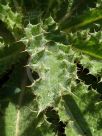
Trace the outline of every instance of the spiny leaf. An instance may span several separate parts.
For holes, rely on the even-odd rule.
[[[101,135],[101,131],[100,126],[98,123],[101,119],[101,107],[100,94],[97,93],[97,92],[90,90],[90,92],[88,91],[87,86],[86,87],[83,83],[79,84],[72,90],[76,97],[74,97],[71,95],[62,96],[58,104],[58,106],[56,106],[56,110],[58,111],[59,116],[61,120],[62,121],[67,122],[67,127],[66,125],[65,132],[67,136],[70,132],[70,135],[74,136],[75,134],[78,135],[88,135],[92,136],[99,135],[99,136]]]
[[[100,98],[101,95],[94,90],[87,91],[87,87],[83,84],[79,84],[75,90],[75,93],[78,97],[78,99],[75,98],[75,100],[78,105],[79,106],[82,113],[88,125],[88,126],[90,129],[93,136],[95,135],[99,135],[100,136],[101,134],[101,129],[99,129],[100,127],[101,126],[97,123],[100,122],[101,118],[101,113],[102,111],[100,107],[102,106]]]
[[[87,105],[84,100],[82,107],[79,103],[82,101],[82,100],[84,96],[87,96],[86,101],[90,103],[90,99],[88,96],[89,95],[87,86],[84,86],[84,84],[82,84],[78,86],[75,81],[77,78],[76,70],[76,66],[74,64],[75,58],[80,57],[79,54],[73,54],[75,53],[71,48],[70,46],[66,46],[62,44],[58,43],[51,42],[47,40],[46,41],[46,36],[43,34],[47,32],[43,29],[43,28],[42,24],[36,25],[30,25],[30,23],[26,29],[25,28],[26,35],[24,39],[23,37],[23,41],[26,43],[27,49],[27,50],[31,56],[31,58],[28,65],[32,70],[37,72],[39,76],[39,79],[33,82],[31,86],[32,90],[36,96],[37,97],[38,105],[38,113],[40,113],[50,106],[56,107],[56,109],[58,112],[61,121],[68,122],[70,125],[74,123],[74,126],[72,130],[71,129],[66,127],[67,128],[65,129],[69,129],[73,136],[75,132],[75,134],[80,134],[84,135],[85,134],[90,135],[90,136],[94,134],[94,132],[100,134],[100,129],[99,132],[95,126],[95,130],[92,130],[91,124],[93,120],[94,116],[90,117],[89,113],[86,112],[86,117],[83,113],[83,108],[85,111]],[[64,108],[61,102],[57,108],[56,104],[61,97],[64,101]],[[100,118],[100,113],[98,112],[97,114],[99,118],[97,118],[98,121]],[[97,123],[95,119],[94,122],[94,126],[98,124]],[[90,122],[88,123],[87,117],[88,118],[89,117],[90,118]],[[63,114],[61,109],[62,109],[64,110]],[[58,109],[62,106],[60,110]],[[73,123],[70,122],[71,119]],[[66,130],[66,134],[67,134],[67,130]],[[80,92],[80,94],[77,93]],[[94,94],[93,91],[92,94]]]
[[[94,90],[88,90],[88,86],[85,85],[85,83],[76,83],[76,79],[78,79],[77,72],[76,60],[85,66],[89,68],[90,73],[102,75],[101,61],[102,57],[101,50],[102,52],[102,38],[101,27],[100,25],[102,20],[101,9],[102,4],[101,0],[98,0],[95,7],[91,9],[87,8],[82,14],[76,16],[73,12],[69,18],[68,22],[66,21],[68,27],[66,28],[68,32],[74,32],[67,35],[69,44],[65,45],[56,41],[56,39],[48,35],[49,33],[53,34],[56,30],[60,31],[58,25],[51,17],[43,23],[42,21],[36,25],[35,18],[33,19],[34,16],[30,16],[29,17],[30,13],[34,13],[39,10],[37,20],[38,22],[40,16],[44,19],[48,15],[53,13],[53,15],[56,19],[61,18],[61,15],[64,15],[67,10],[70,14],[74,3],[79,3],[72,0],[69,1],[70,6],[68,9],[68,1],[57,1],[49,1],[49,3],[36,1],[33,2],[23,1],[23,4],[27,5],[23,12],[26,8],[29,12],[27,18],[30,23],[31,19],[33,24],[29,23],[25,29],[25,36],[23,36],[23,30],[21,36],[21,41],[26,45],[20,46],[16,43],[13,45],[4,45],[1,38],[0,51],[0,57],[1,61],[0,66],[1,71],[0,74],[2,74],[10,68],[14,63],[18,67],[14,70],[14,74],[10,75],[9,80],[1,87],[0,91],[3,92],[4,90],[4,96],[8,96],[9,100],[4,98],[4,99],[0,101],[1,110],[3,109],[3,113],[0,111],[0,115],[5,115],[0,117],[0,129],[1,135],[14,136],[54,136],[59,134],[55,133],[55,129],[53,121],[49,123],[46,117],[45,112],[50,106],[58,112],[59,120],[66,124],[65,129],[65,134],[73,136],[76,135],[101,136],[101,128],[102,120],[101,115],[102,111],[101,108],[102,104],[101,99],[101,95]],[[18,13],[14,13],[8,5],[0,5],[0,15],[1,21],[5,23],[17,41],[19,33],[18,29],[22,30],[21,25],[22,15]],[[30,57],[27,64],[18,64],[19,57],[23,58],[25,55],[20,55],[22,51],[26,51],[29,53]],[[32,84],[26,89],[26,81],[28,77]],[[98,30],[95,33],[91,27],[91,23],[94,29],[94,23],[98,26]],[[33,79],[33,75],[34,71],[38,75],[39,79]],[[84,28],[88,27],[90,31],[84,31],[80,29],[86,29]],[[54,4],[53,3],[58,3],[58,10]],[[33,4],[38,5],[35,9]],[[28,68],[32,73],[29,75]],[[59,11],[60,17],[57,16]],[[88,54],[83,56],[83,53]],[[27,66],[27,71],[24,70]],[[79,31],[75,33],[76,30],[79,30]],[[31,12],[30,8],[33,10]],[[6,106],[3,105],[4,102]],[[30,7],[29,9],[28,3]],[[60,35],[61,33],[57,33]],[[64,7],[65,9],[61,8]],[[71,44],[72,46],[68,45]]]
[[[85,53],[96,58],[102,59],[102,32],[100,31],[92,33],[88,31],[90,30],[86,30],[84,31],[79,31],[75,33],[72,33],[68,34],[69,43],[72,44],[73,48],[74,46],[75,48],[80,50],[80,51]]]
[[[78,16],[79,15],[76,15],[72,18],[68,21],[67,22],[67,23],[64,27],[64,31],[69,32],[70,31],[74,31],[74,32],[79,29],[81,28],[85,28],[87,26],[91,24],[91,25],[95,23],[100,24],[100,21],[102,21],[102,15],[101,4],[97,7],[93,8],[89,8],[89,10],[87,7],[87,11],[86,9],[83,14]]]
[[[0,4],[0,20],[1,20],[6,23],[8,28],[11,30],[13,30],[15,28],[21,28],[21,26],[22,16],[18,13],[17,12],[15,13],[12,11],[9,5],[4,5]]]
[[[66,46],[62,44],[58,43],[51,43],[48,41],[46,39],[44,35],[44,31],[40,24],[38,25],[30,25],[25,29],[26,33],[27,31],[26,36],[23,40],[25,39],[25,42],[28,41],[28,49],[27,49],[31,56],[31,57],[30,61],[28,65],[32,70],[37,72],[39,76],[39,79],[35,82],[32,84],[32,88],[37,96],[38,101],[39,105],[39,112],[43,111],[45,109],[55,103],[56,99],[60,96],[61,92],[64,93],[64,91],[67,92],[67,86],[73,84],[74,86],[75,82],[74,81],[76,73],[76,68],[74,64],[73,65],[74,59],[74,52],[72,51],[70,46]],[[29,39],[30,37],[30,41]]]
[[[97,59],[99,60],[95,59],[93,59],[93,58],[84,54],[82,55],[81,53],[80,56],[79,59],[80,57],[80,63],[85,67],[83,68],[88,68],[89,70],[89,74],[96,75],[94,76],[100,75],[102,78],[102,60]]]

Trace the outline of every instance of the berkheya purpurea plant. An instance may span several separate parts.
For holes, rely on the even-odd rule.
[[[101,136],[102,132],[102,93],[102,28],[102,0],[90,0],[92,1],[84,0],[63,0],[35,1],[37,0],[29,1],[12,1],[14,0],[4,1],[0,0],[0,5],[0,75],[0,136]]]

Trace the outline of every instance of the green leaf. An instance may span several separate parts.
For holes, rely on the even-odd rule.
[[[95,135],[99,135],[100,136],[101,134],[100,124],[99,123],[101,119],[101,112],[102,112],[101,108],[102,104],[100,98],[101,95],[94,90],[92,90],[88,91],[86,86],[84,84],[80,84],[76,87],[78,88],[75,88],[75,94],[76,94],[78,98],[75,98],[75,100],[84,117],[84,118],[86,121],[88,125],[87,127],[89,127],[93,136]],[[88,132],[89,131],[85,132],[88,133]]]
[[[80,83],[72,90],[75,96],[69,95],[62,96],[62,97],[56,106],[56,111],[57,109],[60,118],[62,122],[67,122],[67,124],[65,128],[65,131],[66,135],[70,134],[71,136],[78,135],[88,135],[93,136],[97,135],[101,136],[101,131],[100,127],[101,127],[99,123],[101,120],[101,112],[102,112],[101,108],[102,104],[100,100],[100,96],[102,96],[95,91],[91,90],[90,91],[90,92],[88,91],[87,86],[86,86],[82,83]]]
[[[33,25],[29,24],[25,30],[25,36],[22,40],[26,45],[27,46],[27,50],[31,56],[30,60],[29,61],[28,68],[32,68],[32,74],[35,70],[38,74],[40,79],[34,80],[33,79],[33,75],[30,74],[29,78],[32,82],[32,85],[30,86],[32,90],[36,96],[38,103],[38,112],[39,114],[45,110],[49,107],[55,107],[55,108],[58,112],[61,121],[66,122],[68,122],[70,127],[66,127],[65,133],[68,134],[68,130],[72,136],[75,134],[82,135],[86,134],[91,136],[95,133],[100,135],[101,131],[97,129],[97,123],[100,119],[100,111],[97,112],[97,121],[95,117],[85,109],[90,103],[94,103],[93,98],[89,92],[88,93],[88,88],[84,84],[78,85],[76,84],[77,74],[76,67],[74,63],[74,61],[78,58],[80,58],[80,54],[75,53],[71,48],[71,46],[66,46],[62,44],[58,43],[55,43],[48,40],[46,40],[46,36],[43,34],[47,32],[43,29],[43,24],[35,25]],[[61,103],[58,104],[58,102],[61,97],[62,99]],[[86,110],[86,114],[85,116],[82,110]],[[94,129],[93,131],[92,122],[94,122]],[[92,95],[98,96],[95,94],[92,90]],[[90,122],[88,122],[88,118],[90,118]],[[92,100],[91,102],[90,100],[90,96]],[[83,98],[87,98],[84,100],[83,102]],[[73,127],[70,129],[71,125]],[[82,107],[81,105],[80,103],[82,103]]]
[[[27,135],[34,136],[39,135],[44,136],[42,135],[49,136],[54,136],[55,134],[51,125],[46,119],[44,113],[42,113],[38,115],[38,103],[36,100],[35,96],[32,91],[33,90],[25,88],[27,78],[25,74],[25,69],[22,65],[22,61],[21,64],[17,65],[14,71],[9,80],[0,91],[4,92],[4,96],[5,95],[7,94],[6,99],[4,99],[0,100],[0,103],[3,116],[0,115],[0,133],[1,135],[12,136],[29,136]],[[17,90],[21,90],[19,91],[17,93]]]
[[[82,83],[79,78],[77,64],[75,63],[80,63],[84,68],[88,68],[89,72],[97,77],[101,84],[102,78],[102,66],[101,62],[102,56],[102,34],[101,30],[102,16],[101,12],[102,4],[102,0],[92,1],[73,0],[67,1],[68,0],[61,1],[57,0],[53,1],[24,1],[1,1],[1,3],[6,3],[6,5],[0,4],[0,18],[1,22],[0,27],[4,26],[0,32],[3,38],[0,38],[0,76],[9,76],[7,80],[0,78],[0,81],[5,80],[0,85],[0,135],[5,136],[55,136],[59,135],[84,136],[101,136],[102,130],[101,128],[102,120],[101,116],[102,110],[101,111],[102,103],[101,96],[96,90],[90,89],[90,86],[85,85],[86,83]],[[7,74],[6,73],[9,69],[13,69],[11,73]],[[89,78],[85,80],[93,81]],[[10,2],[9,6],[6,2]],[[101,94],[101,85],[100,86],[100,92]],[[49,16],[47,20],[44,19]],[[23,23],[22,20],[22,14],[23,16]]]
[[[21,43],[14,44],[10,45],[6,45],[2,42],[1,44],[0,42],[0,75],[5,74],[3,73],[7,71],[5,70],[11,69],[12,65],[18,62],[21,57],[22,55],[23,57],[24,52],[23,54],[24,49],[24,45]]]
[[[25,29],[26,33],[26,37],[22,39],[25,44],[25,41],[29,49],[27,49],[31,56],[31,58],[28,65],[32,70],[32,72],[35,71],[38,73],[39,77],[39,79],[33,83],[32,84],[32,88],[34,91],[37,97],[39,105],[39,112],[43,111],[45,109],[49,106],[53,105],[58,97],[60,96],[63,91],[67,92],[67,88],[71,89],[70,88],[71,82],[74,86],[75,82],[74,81],[76,74],[76,68],[74,64],[74,52],[72,51],[70,46],[66,46],[62,44],[58,43],[54,43],[46,40],[46,38],[44,35],[45,32],[40,24],[38,25],[33,25],[29,24]],[[70,89],[69,92],[71,91]],[[69,84],[69,88],[68,86]]]
[[[15,136],[13,135],[18,136],[18,135],[21,136],[29,136],[27,135],[34,136],[38,135],[45,136],[43,135],[48,136],[53,136],[55,135],[51,129],[51,127],[50,123],[45,120],[43,116],[37,116],[37,112],[35,110],[35,106],[34,108],[35,102],[35,100],[33,103],[28,105],[28,104],[23,107],[22,106],[19,110],[14,104],[10,103],[9,104],[5,111],[5,135],[8,136]],[[2,134],[2,130],[1,129],[1,134]],[[1,125],[0,127],[1,128]]]
[[[80,63],[85,67],[83,68],[88,68],[89,70],[89,74],[96,75],[94,76],[100,75],[102,78],[102,61],[98,59],[98,60],[93,58],[91,55],[91,57],[84,54],[82,55],[81,53],[80,58]]]
[[[0,20],[1,20],[6,23],[7,27],[11,30],[14,30],[16,28],[21,28],[21,24],[22,18],[21,14],[17,13],[18,12],[15,13],[12,11],[10,6],[8,5],[4,5],[0,4]]]
[[[89,30],[85,30],[83,31],[79,31],[75,33],[68,34],[68,37],[70,44],[73,44],[71,45],[80,51],[93,57],[100,59],[102,59],[102,31],[95,32],[93,33],[89,32]]]
[[[79,13],[79,15],[75,13],[74,12],[72,17],[70,16],[67,21],[67,17],[64,24],[64,21],[62,24],[64,31],[69,32],[73,31],[75,32],[76,30],[86,28],[86,26],[89,26],[90,29],[90,26],[94,24],[94,23],[102,25],[101,24],[100,22],[102,21],[102,12],[101,7],[102,9],[102,3],[100,2],[99,4],[98,2],[94,8],[88,8],[83,11],[81,15]],[[81,6],[80,4],[79,9]]]

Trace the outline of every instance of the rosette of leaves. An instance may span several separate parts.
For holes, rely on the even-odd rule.
[[[11,1],[13,0],[5,1],[0,0],[0,5],[0,37],[1,35],[0,42],[0,136],[66,136],[101,136],[102,130],[102,118],[101,114],[102,98],[101,92],[102,78],[102,33],[101,29],[102,17],[101,10],[102,4],[101,0],[93,1],[76,0],[62,1],[56,0],[48,1],[44,0],[43,2],[39,0],[27,1]]]

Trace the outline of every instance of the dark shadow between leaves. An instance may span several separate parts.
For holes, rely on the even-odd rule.
[[[15,40],[12,34],[8,29],[6,26],[6,24],[0,20],[0,36],[2,36],[4,41],[5,41],[6,44],[9,43],[15,42]]]
[[[89,70],[88,69],[83,67],[80,63],[75,64],[77,65],[77,73],[79,80],[80,80],[86,84],[87,85],[89,85],[89,88],[88,88],[91,92],[91,88],[95,89],[95,90],[101,94],[102,94],[102,82],[100,82],[101,77],[100,77],[98,74],[96,78],[94,75],[90,74],[89,75]]]
[[[48,107],[45,112],[45,114],[47,117],[47,121],[51,123],[53,128],[54,132],[57,133],[57,136],[66,136],[65,133],[65,129],[66,123],[65,123],[61,121],[60,120],[58,113],[55,111],[53,107]]]

